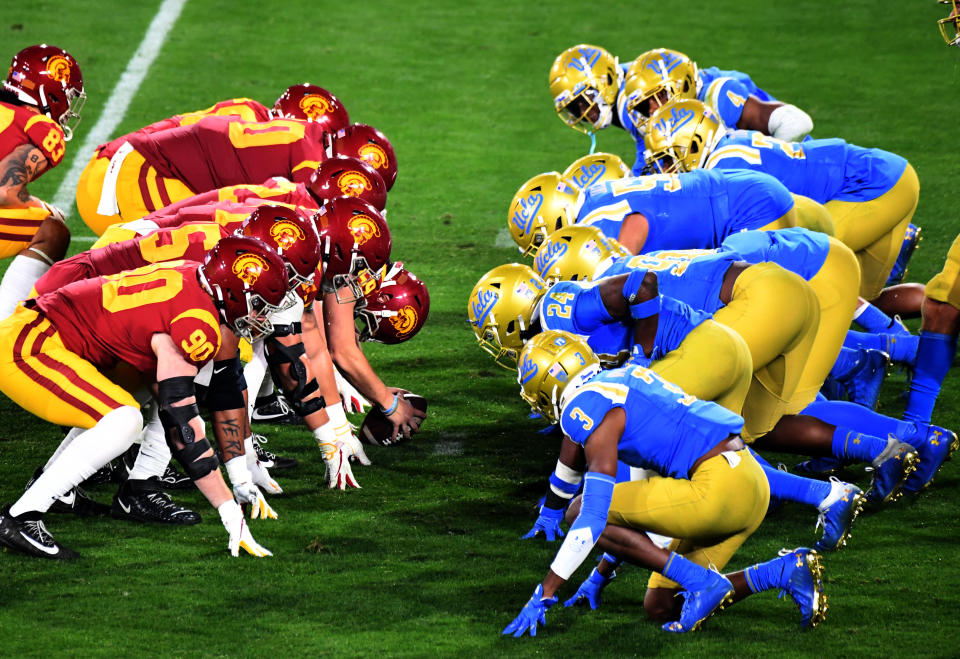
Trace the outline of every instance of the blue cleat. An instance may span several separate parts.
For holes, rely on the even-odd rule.
[[[827,608],[827,598],[823,591],[822,578],[823,568],[820,555],[816,551],[806,548],[798,548],[794,550],[781,550],[781,557],[790,563],[784,567],[779,598],[788,593],[799,608],[802,616],[801,628],[814,628],[824,620]]]
[[[683,632],[689,632],[698,629],[707,618],[726,604],[734,593],[734,588],[728,579],[714,570],[709,570],[703,582],[698,585],[698,589],[693,591],[685,590],[681,593],[684,597],[680,620],[666,623],[662,627],[665,631],[678,633]]]
[[[885,286],[892,286],[902,283],[907,271],[907,266],[921,239],[922,228],[909,223],[906,231],[899,253]]]
[[[901,489],[908,477],[915,471],[918,460],[918,453],[911,445],[901,441],[895,437],[890,436],[885,450],[872,461],[873,476],[871,488],[867,494],[867,499],[873,503],[889,502],[898,498]]]
[[[823,527],[823,536],[814,544],[815,549],[822,551],[835,551],[846,545],[853,522],[861,511],[865,502],[865,498],[860,488],[852,484],[843,482],[832,476],[831,481],[832,487],[830,495],[822,501],[818,507],[820,512],[816,528]]]
[[[843,380],[850,401],[864,406],[871,410],[875,409],[883,381],[886,375],[890,359],[888,354],[880,350],[866,349],[861,351],[858,361],[858,365],[853,374]]]
[[[849,464],[847,461],[831,456],[812,458],[795,465],[794,472],[799,475],[811,478],[817,478],[824,479],[837,473]]]
[[[917,493],[929,486],[937,472],[944,462],[950,459],[953,452],[960,448],[960,440],[955,433],[945,428],[930,425],[925,439],[917,444],[918,461],[915,472],[910,474],[901,490],[906,493]]]

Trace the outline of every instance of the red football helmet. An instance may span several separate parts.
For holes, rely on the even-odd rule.
[[[360,199],[352,197],[338,197],[329,201],[317,211],[313,218],[320,237],[324,281],[331,283],[336,291],[338,302],[357,301],[376,286],[375,272],[388,262],[392,242],[389,229],[381,214],[372,206]],[[340,291],[349,286],[350,297],[342,297]]]
[[[429,294],[425,285],[414,275],[405,269],[402,262],[395,262],[384,266],[386,273],[381,274],[378,286],[365,296],[363,304],[357,304],[356,319],[360,341],[374,341],[387,344],[401,343],[411,338],[421,329],[428,315],[430,303]]]
[[[35,107],[41,112],[60,124],[64,131],[64,139],[69,141],[80,119],[80,112],[86,99],[80,68],[75,59],[66,51],[58,47],[43,44],[27,47],[14,55],[7,77],[3,84],[4,88],[16,94],[21,101]]]
[[[393,187],[397,177],[397,168],[395,152],[390,142],[382,132],[369,125],[357,123],[339,130],[333,134],[331,145],[331,155],[343,155],[355,157],[364,161],[379,172],[382,177],[388,191]]]
[[[289,207],[266,204],[258,207],[252,212],[237,231],[237,234],[259,239],[275,249],[285,262],[291,289],[303,298],[306,294],[306,290],[313,283],[314,275],[320,263],[320,243],[314,222],[301,216],[298,212]]]
[[[349,118],[348,113],[338,98],[328,91],[318,86],[307,83],[290,86],[277,100],[273,106],[275,115],[283,118],[304,120],[321,124],[331,133],[349,126]]]
[[[382,178],[373,168],[358,158],[345,156],[334,156],[321,162],[307,184],[309,191],[321,205],[332,198],[342,196],[359,197],[380,210],[384,210],[387,192]]]
[[[222,322],[232,328],[237,335],[252,342],[270,334],[274,330],[268,316],[283,308],[288,296],[289,283],[284,262],[274,250],[261,240],[244,236],[229,236],[221,239],[207,255],[198,272],[201,282],[211,295]]]

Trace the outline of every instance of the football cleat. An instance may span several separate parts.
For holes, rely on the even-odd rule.
[[[822,457],[816,457],[799,463],[794,466],[794,472],[799,475],[811,478],[819,478],[821,479],[832,476],[846,467],[848,463],[842,459],[831,456],[826,456]]]
[[[256,423],[269,423],[281,425],[303,425],[303,420],[293,411],[282,397],[278,396],[272,398],[269,402],[254,408],[251,418],[251,422]]]
[[[278,456],[262,447],[268,441],[266,437],[262,435],[254,434],[252,438],[258,461],[266,468],[278,470],[289,469],[297,467],[299,463],[298,459]]]
[[[693,631],[699,628],[706,619],[716,611],[721,609],[729,601],[734,592],[734,588],[728,579],[714,570],[709,570],[709,577],[705,577],[704,582],[698,585],[696,591],[685,590],[680,593],[684,598],[680,619],[676,621],[665,623],[662,627],[665,631],[678,633]]]
[[[867,349],[861,351],[858,361],[858,365],[853,374],[843,379],[850,401],[859,404],[872,410],[876,408],[877,402],[882,384],[885,377],[890,360],[888,354],[879,350]]]
[[[841,481],[835,477],[831,477],[831,492],[818,506],[819,514],[816,528],[824,527],[822,537],[814,544],[815,549],[822,551],[835,551],[846,545],[853,522],[861,511],[865,502],[865,498],[860,488],[852,484]]]
[[[121,485],[113,500],[111,516],[118,519],[178,525],[192,525],[201,522],[201,516],[197,513],[173,502],[162,489],[163,485],[159,478],[152,477],[146,480],[129,479]]]
[[[110,506],[98,502],[91,498],[80,486],[73,488],[56,500],[47,511],[57,513],[74,514],[80,516],[98,516],[110,514]],[[29,489],[34,482],[43,472],[43,468],[37,468],[33,476],[26,486],[25,490]]]
[[[802,615],[801,628],[814,628],[824,620],[827,607],[827,598],[823,591],[822,578],[823,568],[820,555],[814,550],[806,548],[798,548],[794,550],[782,550],[780,553],[782,560],[790,562],[784,568],[782,575],[780,597],[788,594],[798,606]]]
[[[889,502],[898,498],[901,489],[908,477],[915,471],[918,460],[918,452],[910,445],[890,435],[886,449],[872,461],[873,478],[871,484],[871,488],[867,494],[867,499],[873,503]]]
[[[81,484],[84,488],[93,488],[113,481],[113,473],[115,468],[112,462],[109,462],[99,469]]]
[[[34,557],[63,560],[76,559],[80,554],[56,542],[45,526],[39,513],[28,513],[19,517],[13,517],[9,511],[10,506],[6,504],[0,513],[0,545]]]
[[[917,443],[917,449],[918,461],[916,467],[916,471],[908,476],[902,488],[902,492],[909,493],[917,493],[929,486],[940,467],[952,457],[953,452],[960,448],[960,440],[954,432],[945,428],[930,425],[925,440]]]
[[[159,479],[163,488],[169,490],[185,490],[194,489],[193,481],[186,475],[180,471],[170,463],[168,463],[163,474]]]
[[[907,271],[908,264],[921,239],[921,228],[910,223],[908,226],[898,255],[885,286],[892,286],[902,283]]]

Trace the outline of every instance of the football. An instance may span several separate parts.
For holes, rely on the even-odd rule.
[[[393,432],[393,424],[375,404],[372,409],[366,414],[359,431],[360,439],[365,443],[382,446],[393,445],[405,441],[402,436],[398,436],[397,440],[391,443],[390,439]],[[407,392],[403,394],[404,398],[415,408],[424,413],[427,411],[427,402],[425,398],[416,394]]]

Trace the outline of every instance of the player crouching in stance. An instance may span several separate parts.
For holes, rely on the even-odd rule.
[[[128,392],[113,382],[104,372],[124,361],[142,374],[155,374],[159,415],[170,451],[219,514],[229,534],[229,550],[236,557],[241,547],[254,556],[270,556],[270,552],[256,543],[246,526],[241,509],[221,475],[196,404],[194,380],[199,368],[219,354],[223,332],[231,331],[251,341],[272,331],[268,315],[280,309],[290,288],[283,259],[262,241],[245,237],[223,238],[201,263],[178,261],[156,264],[118,274],[79,280],[58,290],[26,301],[0,327],[0,390],[26,410],[52,423],[87,429],[59,447],[58,453],[16,503],[0,510],[0,545],[37,557],[67,559],[78,555],[57,542],[43,525],[42,516],[57,499],[128,448],[143,426],[139,405]]]
[[[827,603],[822,591],[820,557],[815,551],[803,548],[727,576],[707,567],[723,568],[740,545],[758,528],[767,510],[770,490],[762,470],[739,436],[744,419],[714,403],[699,400],[640,365],[601,372],[599,361],[584,342],[567,332],[547,331],[528,341],[519,355],[519,379],[522,397],[553,422],[559,420],[564,436],[560,459],[570,473],[585,472],[583,494],[570,506],[571,527],[545,578],[520,613],[502,632],[519,637],[528,631],[535,636],[538,623],[545,624],[545,611],[558,602],[556,591],[581,564],[595,544],[607,553],[603,563],[565,604],[571,606],[585,600],[595,609],[600,591],[613,576],[612,568],[623,559],[653,570],[644,604],[647,614],[670,632],[692,631],[724,604],[767,589],[782,588],[799,604],[805,626],[814,626],[823,620]],[[655,470],[660,474],[649,479],[615,484],[618,459],[632,466]],[[675,538],[667,550],[655,546],[645,531]]]

